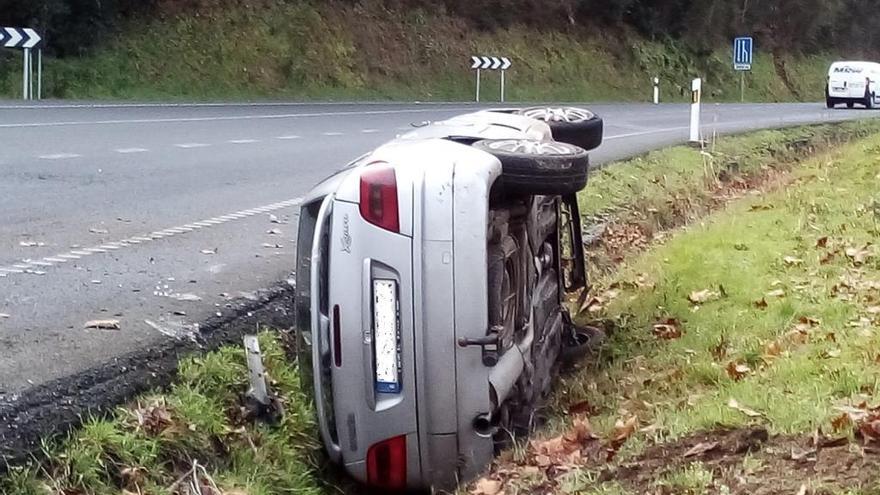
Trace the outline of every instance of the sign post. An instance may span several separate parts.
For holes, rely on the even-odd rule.
[[[653,104],[658,105],[660,96],[659,89],[659,83],[660,81],[658,77],[653,78]]]
[[[734,39],[733,53],[734,69],[740,72],[741,76],[741,102],[744,102],[745,84],[745,76],[746,72],[750,71],[753,63],[754,47],[753,37],[738,37]]]
[[[700,120],[702,80],[699,78],[693,80],[692,85],[692,100],[691,111],[690,134],[690,143],[701,143],[700,134]]]
[[[511,60],[507,57],[481,56],[471,56],[471,69],[476,70],[476,94],[475,101],[480,102],[481,70],[501,70],[500,102],[504,102],[506,93],[506,70],[510,68],[512,64]]]
[[[22,94],[24,100],[34,99],[33,64],[33,50],[37,50],[37,74],[39,79],[37,82],[37,97],[41,98],[42,80],[42,37],[34,30],[30,28],[22,28],[4,27],[0,29],[0,47],[4,48],[23,49],[23,77],[22,75],[23,87]]]

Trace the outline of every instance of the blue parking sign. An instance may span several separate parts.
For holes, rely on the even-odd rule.
[[[747,71],[751,70],[753,59],[753,49],[754,45],[752,37],[739,37],[734,39],[734,54],[733,58],[734,62],[734,69],[738,71]]]

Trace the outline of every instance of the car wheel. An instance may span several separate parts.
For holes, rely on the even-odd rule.
[[[865,107],[868,109],[874,109],[875,107],[875,95],[873,94],[869,94],[866,96],[865,103]]]
[[[855,105],[854,102],[850,101],[846,103],[847,108],[849,109],[853,109]]]
[[[589,110],[572,107],[533,107],[518,111],[521,115],[545,122],[550,126],[554,140],[574,145],[588,151],[597,148],[603,141],[604,121]]]
[[[586,186],[589,169],[589,159],[587,151],[577,146],[561,142],[548,142],[519,139],[503,139],[476,141],[473,146],[498,158],[502,165],[502,185],[506,191],[534,195],[562,195],[576,193]]]

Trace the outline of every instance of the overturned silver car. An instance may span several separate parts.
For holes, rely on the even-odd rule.
[[[574,108],[533,108],[520,110],[481,111],[425,125],[365,155],[314,188],[302,205],[298,238],[296,312],[301,370],[314,394],[321,436],[329,456],[359,481],[381,489],[448,488],[477,475],[510,438],[510,432],[526,431],[533,426],[534,412],[546,397],[561,360],[587,350],[598,336],[575,327],[564,304],[566,293],[584,289],[586,281],[579,215],[575,194],[586,185],[589,168],[588,151],[602,143],[602,120],[586,110]]]

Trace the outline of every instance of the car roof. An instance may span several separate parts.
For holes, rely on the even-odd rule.
[[[853,69],[853,72],[860,72],[863,70],[876,70],[880,69],[880,63],[864,61],[839,61],[832,64],[829,69],[829,73],[845,73],[849,71],[839,70],[849,68]]]

